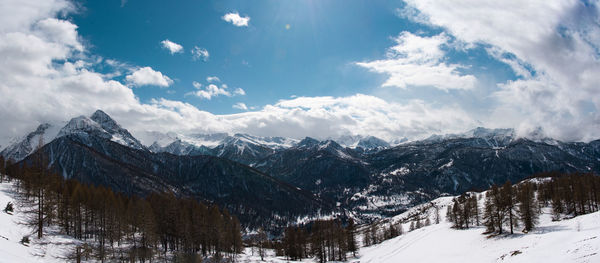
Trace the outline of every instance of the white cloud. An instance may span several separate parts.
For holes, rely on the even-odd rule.
[[[241,88],[237,88],[234,92],[234,94],[242,96],[246,95],[246,92]]]
[[[131,74],[126,77],[126,81],[131,84],[136,86],[155,85],[153,86],[167,87],[174,82],[167,76],[158,71],[153,70],[151,67],[143,67],[137,69]]]
[[[220,82],[221,80],[216,76],[208,76],[206,79],[207,82],[212,83]]]
[[[386,139],[393,139],[402,137],[415,138],[423,138],[434,133],[463,131],[468,127],[474,127],[479,124],[470,118],[468,114],[455,105],[448,105],[441,107],[436,107],[419,100],[412,100],[405,104],[388,102],[382,99],[367,95],[358,94],[348,97],[300,97],[288,100],[282,100],[273,105],[268,105],[257,111],[220,116],[224,121],[231,122],[233,131],[241,131],[259,135],[282,136],[301,138],[308,136],[319,138],[333,137],[345,134],[369,134]]]
[[[474,89],[477,79],[473,76],[460,73],[460,65],[452,64],[448,64],[443,61],[446,53],[442,50],[442,46],[447,46],[449,39],[444,33],[429,37],[422,37],[405,31],[395,38],[396,45],[388,49],[387,57],[386,59],[367,62],[360,62],[356,64],[375,72],[387,74],[389,77],[382,86],[396,86],[404,89],[410,86],[431,86],[442,90],[461,89]]]
[[[407,3],[425,16],[430,24],[444,28],[452,35],[461,41],[474,45],[484,44],[491,55],[511,66],[520,79],[500,84],[498,91],[492,95],[501,103],[495,110],[494,117],[499,117],[509,125],[517,127],[534,126],[542,127],[548,136],[569,140],[586,140],[598,138],[600,134],[600,84],[600,61],[599,56],[600,44],[600,13],[597,1],[586,2],[574,1],[513,0],[509,1],[475,0],[443,1],[439,0],[408,0]]]
[[[216,96],[223,95],[229,97],[233,95],[228,91],[226,86],[218,87],[218,86],[214,84],[210,84],[203,89],[200,89],[202,88],[195,85],[194,86],[200,90],[190,93],[200,98],[207,99],[209,100]]]
[[[35,27],[39,34],[39,35],[43,36],[48,40],[52,42],[71,47],[78,51],[83,51],[83,45],[79,42],[78,37],[77,31],[77,26],[68,21],[52,18],[48,18],[37,22]]]
[[[173,54],[183,52],[183,46],[167,39],[164,40],[160,42],[163,48],[167,49],[171,54]]]
[[[192,84],[197,91],[187,92],[186,96],[192,95],[200,98],[209,100],[215,97],[223,95],[228,97],[237,96],[242,96],[246,95],[245,91],[240,88],[235,89],[232,93],[228,90],[228,86],[225,84],[221,84],[220,87],[214,83],[222,82],[217,76],[209,76],[205,79],[209,84],[204,87],[201,83],[194,81]]]
[[[250,19],[251,18],[247,16],[241,17],[238,12],[231,12],[233,13],[228,13],[223,16],[222,18],[223,20],[232,24],[238,27],[243,27],[241,26],[247,27]]]
[[[209,52],[206,49],[198,47],[199,46],[193,46],[195,47],[191,50],[192,56],[193,59],[196,60],[200,59],[204,61],[208,61],[210,56]]]
[[[239,102],[237,103],[232,106],[233,108],[247,111],[248,109],[248,108],[245,103]]]

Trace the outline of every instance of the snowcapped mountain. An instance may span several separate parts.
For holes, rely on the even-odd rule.
[[[220,161],[218,167],[201,175],[202,181],[211,176],[226,176],[230,165],[241,163],[245,174],[247,169],[256,170],[274,180],[310,193],[362,216],[375,218],[395,215],[417,204],[445,194],[456,194],[475,188],[483,188],[509,180],[517,181],[536,173],[549,171],[572,172],[600,172],[600,140],[584,143],[569,143],[552,140],[530,140],[517,137],[512,129],[495,129],[477,128],[461,134],[439,136],[393,146],[373,136],[348,136],[333,140],[319,140],[307,137],[301,140],[278,137],[262,137],[245,134],[203,134],[149,133],[154,143],[147,148],[105,113],[97,110],[91,117],[82,116],[74,118],[58,131],[57,126],[43,125],[21,140],[4,150],[1,154],[20,160],[35,150],[39,136],[44,136],[44,142],[58,141],[48,148],[63,175],[67,178],[77,173],[91,173],[84,179],[93,182],[109,170],[114,177],[107,176],[102,182],[120,189],[142,192],[173,187],[163,175],[176,174],[195,182],[187,177],[196,175],[193,169],[207,169],[197,163],[210,157]],[[160,170],[167,160],[180,171]],[[193,191],[209,191],[201,186]],[[178,181],[176,187],[188,188]],[[218,193],[210,198],[220,198]],[[113,144],[126,146],[121,149]],[[243,203],[243,197],[235,202]],[[98,167],[111,167],[103,170]]]
[[[207,134],[193,134],[187,135],[172,133],[155,133],[150,136],[154,139],[149,149],[154,152],[166,152],[178,155],[195,155],[204,154],[227,158],[231,160],[238,161],[247,164],[252,164],[257,162],[271,154],[296,146],[300,147],[305,146],[310,143],[320,144],[321,141],[311,138],[306,138],[301,141],[296,139],[281,137],[264,137],[238,133],[231,135],[225,133]],[[373,136],[363,136],[359,135],[353,136],[342,136],[336,139],[329,139],[322,142],[334,142],[342,148],[349,148],[354,149],[359,153],[373,153],[390,147],[390,144],[383,140]]]
[[[84,139],[90,136],[95,136],[111,140],[125,146],[140,150],[146,148],[125,129],[118,124],[109,116],[101,110],[97,110],[91,117],[81,116],[71,119],[58,133],[57,137],[60,137],[70,135],[78,136]]]
[[[99,124],[104,130],[112,136],[111,140],[119,143],[125,146],[131,147],[135,149],[145,149],[145,146],[142,145],[139,140],[138,140],[129,133],[129,131],[123,128],[118,124],[109,116],[105,112],[98,110],[89,118]]]
[[[332,138],[331,140],[335,141],[342,146],[354,149],[358,149],[359,147],[361,152],[374,152],[385,149],[390,147],[390,143],[387,142],[379,138],[373,136],[351,135],[346,135],[336,138]]]
[[[20,161],[35,151],[40,142],[44,145],[59,137],[70,135],[78,136],[83,138],[87,138],[91,135],[112,140],[125,146],[137,149],[145,149],[145,147],[125,129],[118,124],[109,116],[101,110],[97,110],[91,117],[81,116],[73,118],[65,125],[61,127],[60,125],[45,123],[38,126],[36,130],[30,133],[22,139],[17,139],[2,151],[0,154],[6,158],[16,161]]]
[[[438,142],[446,140],[457,139],[480,139],[480,142],[486,144],[490,146],[501,147],[506,145],[516,139],[516,135],[514,129],[491,129],[480,127],[476,128],[463,133],[455,134],[433,135],[424,140],[418,142],[420,143],[425,142]]]
[[[236,214],[242,222],[260,225],[271,221],[274,225],[283,224],[290,218],[302,217],[331,212],[335,207],[318,199],[309,192],[297,188],[241,163],[244,160],[234,161],[230,159],[204,155],[178,155],[151,152],[129,133],[103,112],[98,111],[90,117],[82,116],[71,119],[58,133],[56,138],[38,150],[47,156],[52,170],[68,179],[75,179],[84,184],[101,185],[112,189],[117,192],[144,196],[150,193],[168,191],[180,195],[216,204]],[[239,153],[258,154],[260,147],[251,143],[251,138],[240,135],[226,137],[223,144],[229,148],[218,149],[224,157],[231,147],[237,154],[236,158],[246,157]],[[180,150],[186,145],[179,138],[165,147],[174,147],[178,144]],[[32,162],[30,154],[17,164]],[[265,148],[270,153],[273,149]],[[276,143],[286,142],[282,140]]]
[[[11,159],[15,161],[19,161],[35,151],[39,144],[42,143],[42,146],[47,143],[51,141],[56,137],[59,130],[57,125],[52,125],[48,123],[44,123],[39,125],[36,130],[30,133],[23,138],[14,140],[10,145],[0,152],[0,155],[7,159]]]
[[[247,164],[252,164],[261,159],[262,159],[278,150],[286,149],[294,145],[298,141],[290,138],[276,137],[262,137],[245,134],[239,134],[229,135],[225,133],[181,135],[173,133],[169,133],[164,136],[156,136],[159,138],[148,148],[154,152],[166,152],[177,155],[188,155],[192,156],[199,155],[209,155],[221,157]]]
[[[295,146],[296,149],[303,150],[310,152],[326,152],[330,154],[339,158],[346,159],[355,159],[359,158],[358,154],[354,151],[348,147],[344,147],[333,140],[318,141],[318,140],[308,137],[305,138]]]

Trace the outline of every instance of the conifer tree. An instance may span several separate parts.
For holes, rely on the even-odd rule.
[[[447,207],[446,212],[446,220],[449,222],[454,222],[453,215],[453,204],[449,204]]]
[[[510,181],[507,181],[503,186],[500,191],[502,207],[505,209],[505,213],[508,217],[508,221],[510,226],[510,233],[513,234],[513,226],[517,225],[518,221],[516,219],[515,210],[516,212],[515,199],[515,194],[514,196],[512,185]]]
[[[437,205],[432,203],[433,208],[434,206],[435,212],[434,218],[435,220],[435,224],[439,224],[440,222],[440,213],[439,209],[441,209]]]
[[[503,225],[506,219],[505,214],[506,210],[505,203],[500,192],[499,188],[495,185],[494,184],[490,190],[489,194],[491,194],[492,200],[492,204],[494,216],[493,222],[495,223],[499,234],[502,234],[503,230]]]
[[[496,215],[496,209],[494,205],[494,198],[492,193],[492,189],[486,194],[486,198],[484,204],[483,223],[485,227],[486,225],[486,233],[491,233],[495,231],[496,229],[496,221],[495,223]]]
[[[524,183],[519,187],[517,196],[518,206],[518,211],[519,217],[524,226],[525,233],[531,231],[537,222],[538,216],[535,207],[534,186],[530,183]]]

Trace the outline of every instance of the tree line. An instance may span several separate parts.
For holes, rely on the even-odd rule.
[[[453,228],[462,229],[482,225],[486,227],[486,234],[501,234],[508,230],[513,235],[515,227],[522,227],[523,232],[531,231],[538,223],[539,215],[544,207],[551,206],[554,220],[559,220],[563,217],[572,217],[597,211],[600,201],[600,177],[587,173],[562,174],[558,173],[546,173],[535,175],[536,181],[525,181],[513,186],[509,180],[503,186],[492,185],[485,195],[483,207],[479,209],[477,193],[467,193],[453,199],[447,210],[446,219],[453,223]]]
[[[565,174],[559,175],[553,174],[552,180],[544,182],[538,187],[538,192],[539,202],[546,206],[550,204],[552,208],[553,219],[558,220],[565,216],[570,217],[595,212],[599,210],[600,200],[600,177],[589,173],[574,173],[572,174]]]
[[[129,262],[137,261],[144,262],[157,258],[176,260],[195,261],[202,257],[222,258],[227,256],[232,258],[243,249],[240,223],[236,217],[229,214],[226,209],[221,210],[217,205],[206,205],[190,198],[181,198],[171,193],[154,193],[144,197],[130,196],[115,192],[102,186],[86,185],[72,179],[66,180],[60,175],[51,171],[45,155],[38,151],[30,163],[24,163],[5,167],[4,159],[0,159],[0,173],[5,173],[11,178],[17,179],[18,202],[29,216],[28,225],[34,227],[38,238],[42,238],[48,226],[57,226],[60,232],[83,241],[70,256],[72,260],[77,261],[93,259]]]

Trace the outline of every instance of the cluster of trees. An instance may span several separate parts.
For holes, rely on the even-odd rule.
[[[552,206],[553,219],[558,220],[563,216],[575,216],[598,211],[600,202],[600,177],[590,174],[577,173],[569,174],[549,173],[536,175],[536,177],[543,178],[536,182],[526,181],[514,186],[509,181],[500,187],[493,185],[486,193],[483,207],[481,212],[475,194],[469,196],[463,195],[453,200],[447,211],[447,219],[454,223],[453,227],[460,229],[475,225],[483,224],[486,228],[486,233],[493,233],[502,234],[507,227],[512,235],[514,228],[519,226],[523,227],[523,232],[527,232],[533,229],[538,222],[539,215],[544,207]]]
[[[334,261],[346,261],[348,253],[356,253],[358,247],[355,238],[355,224],[351,218],[344,227],[339,219],[333,220],[318,220],[304,226],[291,226],[286,228],[282,239],[279,245],[284,255],[292,260],[298,260],[310,257],[315,257],[319,262]]]
[[[84,185],[75,180],[66,180],[61,176],[50,171],[44,155],[38,154],[32,163],[15,165],[8,168],[8,175],[18,180],[19,203],[29,212],[29,224],[35,227],[38,239],[42,237],[47,226],[58,226],[63,233],[84,241],[86,245],[79,247],[73,253],[73,259],[78,261],[93,258],[101,260],[109,258],[117,260],[130,261],[138,260],[143,262],[156,257],[165,257],[176,254],[178,258],[218,257],[231,256],[243,250],[240,222],[225,209],[221,210],[215,205],[207,206],[193,199],[179,198],[172,193],[155,193],[145,197],[126,196],[101,186]]]
[[[404,230],[401,223],[396,224],[392,223],[388,224],[386,228],[385,224],[380,226],[374,223],[365,229],[363,233],[363,246],[369,246],[373,245],[378,244],[386,240],[391,239],[404,234]],[[413,220],[411,222],[413,226],[413,230],[416,229]]]
[[[486,228],[486,233],[493,233],[502,234],[505,227],[509,228],[512,235],[514,232],[514,228],[519,226],[521,222],[524,228],[524,232],[530,231],[536,224],[540,210],[536,204],[535,195],[536,184],[529,182],[524,182],[514,187],[509,180],[504,185],[500,187],[493,185],[486,194],[482,214],[479,208],[477,194],[473,194],[469,196],[465,194],[453,200],[453,204],[449,205],[447,212],[447,220],[453,223],[453,228],[463,229],[483,224]]]
[[[447,212],[446,216],[448,221],[453,223],[453,227],[459,229],[466,229],[470,227],[468,226],[480,225],[480,219],[478,202],[476,194],[469,195],[465,194],[453,199],[453,203],[448,206]]]
[[[544,182],[539,185],[539,197],[541,205],[551,205],[554,219],[559,220],[562,215],[575,216],[598,211],[600,203],[600,177],[588,173],[584,174],[578,173],[554,176],[552,180]]]

